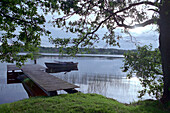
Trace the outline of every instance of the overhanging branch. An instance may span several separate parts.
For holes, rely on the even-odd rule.
[[[157,19],[151,19],[144,22],[140,24],[136,24],[132,26],[121,23],[123,24],[120,24],[117,20],[115,16],[114,19],[116,23],[119,27],[122,27],[132,29],[136,27],[143,27],[150,24],[153,24],[159,20]]]
[[[130,8],[135,6],[144,4],[153,6],[157,7],[155,4],[155,2],[143,1],[144,2],[140,2],[131,4],[127,7],[120,10],[114,13],[116,14],[124,11],[130,9]]]
[[[21,22],[32,24],[34,24],[30,21],[28,21],[21,19],[9,16],[10,15],[7,15],[1,11],[0,10],[1,15],[2,13],[4,17],[9,18],[12,20],[16,21],[17,23],[17,20]]]
[[[104,20],[100,22],[98,26],[95,30],[91,32],[86,34],[82,39],[83,40],[81,40],[75,45],[77,46],[82,42],[83,42],[88,35],[92,34],[92,35],[100,28],[102,24],[112,17],[112,15],[111,15]]]

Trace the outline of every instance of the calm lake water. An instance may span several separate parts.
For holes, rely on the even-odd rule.
[[[61,61],[69,61],[78,62],[78,70],[73,71],[65,73],[66,72],[55,73],[51,73],[51,74],[71,83],[72,83],[77,85],[81,87],[76,89],[80,91],[83,93],[95,93],[100,94],[107,97],[115,99],[120,102],[123,103],[130,103],[139,100],[137,97],[139,95],[138,91],[142,89],[142,88],[139,81],[137,77],[134,77],[130,79],[127,79],[126,76],[127,73],[121,72],[123,71],[119,68],[123,66],[123,61],[122,63],[123,58],[101,57],[78,57],[74,58],[70,57],[46,56],[42,56],[37,60],[37,64],[39,64],[43,66],[45,66],[44,62],[48,62],[46,61],[53,62],[54,60]],[[9,84],[7,84],[7,63],[0,63],[0,104],[7,103],[9,103],[27,98],[29,98],[28,95],[23,87],[21,83]],[[147,95],[145,95],[143,99],[147,99],[152,98]],[[30,60],[26,63],[30,64],[33,64],[33,61]],[[58,91],[58,93],[66,93],[63,91]]]

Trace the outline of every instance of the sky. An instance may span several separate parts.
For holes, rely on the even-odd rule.
[[[133,29],[129,30],[132,37],[131,37],[128,35],[123,33],[122,35],[121,31],[121,28],[114,29],[116,34],[121,34],[123,38],[117,41],[120,43],[120,47],[116,46],[110,46],[105,43],[105,41],[101,40],[100,41],[100,42],[95,44],[96,47],[97,45],[97,48],[110,48],[123,49],[128,50],[132,49],[136,49],[137,44],[138,45],[141,46],[153,44],[153,48],[158,48],[159,44],[158,42],[159,34],[156,30],[156,26],[154,25],[149,25],[144,27],[140,27]],[[51,31],[51,36],[55,38],[55,37],[62,38],[76,37],[76,34],[68,33],[67,33],[63,30],[56,28],[49,24],[50,25],[46,25],[46,29],[50,31]],[[41,38],[41,46],[48,47],[54,47],[54,44],[51,44],[48,39],[49,38],[44,36],[42,37]],[[97,33],[101,39],[103,36],[103,34],[107,31],[104,29],[99,29],[99,31],[97,31]]]
[[[105,41],[101,40],[100,41],[100,43],[97,43],[94,45],[98,47],[96,48],[110,48],[123,49],[127,50],[132,49],[136,49],[136,46],[141,46],[148,45],[152,44],[153,48],[158,48],[159,44],[158,37],[159,39],[159,34],[157,30],[156,32],[157,26],[155,25],[149,25],[144,27],[140,27],[133,29],[129,30],[130,33],[132,37],[126,34],[122,34],[121,31],[122,28],[116,28],[115,31],[116,34],[121,34],[122,38],[119,40],[118,41],[120,45],[120,47],[116,46],[110,46],[105,43]],[[76,34],[68,33],[67,33],[63,30],[56,28],[54,28],[50,23],[49,25],[48,21],[54,18],[58,17],[58,15],[54,13],[53,15],[49,14],[45,16],[47,21],[46,25],[46,29],[50,31],[53,38],[64,38],[77,37]],[[43,36],[42,38],[41,36],[41,46],[48,47],[54,47],[54,45],[49,42],[48,37]],[[106,31],[107,31],[104,27],[104,29],[99,29],[97,32],[98,36],[99,34],[100,40],[103,36]],[[80,18],[77,16],[75,17],[71,17],[71,20],[76,20],[76,18]],[[151,12],[148,12],[151,16]]]
[[[95,44],[96,48],[108,48],[123,49],[127,50],[136,49],[137,44],[138,45],[141,46],[148,45],[152,44],[153,48],[158,48],[159,44],[158,37],[159,39],[159,34],[156,30],[156,26],[154,25],[147,25],[149,26],[141,27],[129,30],[133,38],[130,37],[130,36],[123,33],[122,35],[121,31],[121,28],[119,28],[115,29],[115,33],[118,34],[120,34],[120,32],[122,37],[120,40],[116,40],[119,42],[120,46],[121,47],[115,46],[110,46],[105,43],[105,41],[101,40],[100,41],[100,42]],[[68,33],[70,32],[67,33],[63,30],[56,28],[55,28],[50,24],[46,24],[46,29],[50,31],[53,38],[64,38],[77,37],[77,35],[76,34]],[[49,42],[49,37],[43,36],[41,36],[41,46],[46,47],[55,47],[55,45]],[[107,31],[104,29],[99,29],[97,32],[97,33],[101,39],[103,36],[103,34]],[[0,31],[0,36],[2,32],[3,33],[4,32]]]

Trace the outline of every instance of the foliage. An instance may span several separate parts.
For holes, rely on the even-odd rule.
[[[150,101],[148,100],[127,105],[120,103],[115,100],[106,98],[106,97],[100,95],[94,94],[86,94],[79,93],[75,94],[66,94],[57,96],[49,97],[35,97],[16,102],[13,103],[0,105],[0,112],[5,113],[24,113],[22,112],[29,113],[56,113],[78,113],[76,112],[83,113],[158,113],[168,113],[168,109],[163,107],[158,101]]]
[[[139,1],[127,0],[116,1],[108,0],[58,0],[56,3],[56,0],[30,0],[0,0],[0,28],[2,35],[1,39],[1,43],[2,43],[0,60],[3,61],[12,62],[16,61],[18,65],[23,63],[28,58],[33,58],[33,54],[25,55],[27,56],[17,57],[16,54],[19,53],[22,49],[26,52],[32,52],[37,51],[39,45],[41,41],[40,36],[44,35],[42,34],[48,35],[50,32],[45,29],[45,14],[49,13],[53,14],[54,12],[58,14],[58,17],[53,21],[53,25],[66,31],[77,34],[77,37],[65,38],[66,37],[54,38],[50,39],[57,47],[61,47],[60,50],[62,53],[63,48],[69,47],[66,49],[67,53],[74,55],[78,52],[80,47],[87,48],[94,47],[94,43],[99,43],[100,37],[96,32],[101,28],[107,29],[107,31],[104,35],[102,39],[106,41],[107,44],[112,45],[120,45],[117,41],[121,38],[121,34],[116,34],[114,30],[117,27],[124,27],[124,33],[129,34],[128,29],[133,28],[137,26],[145,26],[156,22],[158,17],[157,12],[159,8],[158,4],[160,4],[159,1],[151,2],[153,1],[137,0]],[[153,12],[152,16],[148,16],[146,12],[149,10]],[[126,20],[131,17],[131,21],[127,23]],[[42,11],[44,13],[37,13]]]
[[[129,29],[140,26],[145,26],[150,24],[154,24],[156,23],[159,16],[158,12],[159,8],[158,4],[161,2],[157,0],[153,3],[152,0],[61,0],[63,1],[58,1],[59,11],[61,15],[54,20],[53,22],[54,26],[55,26],[64,30],[67,32],[71,32],[72,33],[77,34],[77,37],[66,38],[64,37],[57,38],[53,37],[50,41],[56,45],[56,47],[61,47],[61,51],[64,48],[68,47],[68,53],[76,53],[80,50],[77,48],[91,48],[95,47],[93,43],[97,43],[102,40],[101,39],[105,41],[108,45],[114,45],[112,46],[119,45],[118,39],[122,38],[121,34],[116,33],[115,30],[118,27],[123,27],[125,28],[121,31],[124,33],[128,33],[126,34],[130,35],[128,29]],[[104,30],[103,31],[103,37],[98,35],[97,31],[101,28],[106,29]],[[147,13],[148,9],[151,12],[149,16]],[[74,52],[70,52],[70,50],[72,51]]]
[[[129,52],[124,54],[125,57],[123,71],[127,72],[128,70],[128,75],[126,75],[130,78],[134,75],[132,74],[136,74],[136,75],[139,79],[144,89],[140,91],[139,90],[140,96],[138,97],[142,97],[145,93],[147,93],[152,96],[158,99],[160,99],[162,95],[163,91],[163,77],[161,61],[161,57],[159,49],[154,49],[156,50],[152,51],[152,47],[151,45],[149,46],[138,47],[136,52],[130,51]]]
[[[0,42],[1,46],[0,51],[0,58],[1,62],[5,62],[4,61],[12,63],[16,61],[17,66],[18,65],[24,64],[27,58],[33,58],[33,54],[30,53],[30,54],[23,56],[18,57],[17,54],[18,53],[22,50],[26,52],[32,52],[37,51],[40,44],[41,39],[40,38],[43,34],[48,35],[50,32],[44,29],[45,18],[44,15],[37,12],[41,9],[45,12],[43,13],[51,12],[49,11],[54,12],[52,9],[56,8],[55,3],[55,1],[51,0],[50,1],[38,0],[1,0],[0,3],[0,32],[1,30],[0,38]]]

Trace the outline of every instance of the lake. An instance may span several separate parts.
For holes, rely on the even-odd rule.
[[[93,56],[87,57],[88,56],[80,57],[63,57],[52,55],[54,56],[45,55],[47,56],[42,56],[38,59],[37,60],[37,64],[39,64],[43,66],[45,66],[44,62],[53,62],[54,60],[61,61],[69,61],[78,62],[78,70],[75,70],[70,72],[50,73],[54,76],[56,76],[64,80],[79,86],[81,87],[76,89],[83,93],[95,93],[100,94],[109,98],[113,98],[122,103],[130,103],[139,100],[138,95],[138,91],[142,89],[142,88],[139,81],[137,77],[132,77],[131,79],[127,79],[126,76],[127,73],[121,72],[123,71],[119,68],[123,66],[123,58],[115,58],[111,56],[105,56],[103,55],[99,57],[91,57]],[[27,98],[29,98],[29,97],[22,84],[21,83],[7,84],[7,63],[0,63],[0,104],[7,103],[9,103]],[[28,60],[27,64],[31,64],[35,63],[32,60]],[[147,95],[146,95],[142,98],[144,99],[148,99],[152,98]],[[59,94],[67,93],[63,91],[58,91]]]

